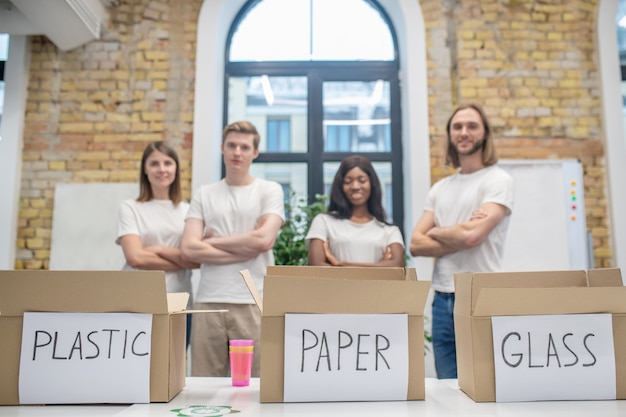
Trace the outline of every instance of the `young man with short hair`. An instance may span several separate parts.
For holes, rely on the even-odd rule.
[[[226,176],[218,182],[203,186],[194,194],[187,217],[181,245],[183,256],[187,259],[201,264],[201,275],[195,299],[194,309],[228,309],[225,313],[196,314],[192,322],[191,341],[191,372],[193,376],[229,376],[229,358],[228,347],[230,339],[253,339],[255,343],[252,376],[259,376],[260,332],[260,313],[239,272],[245,269],[249,270],[258,289],[262,293],[266,266],[275,264],[272,249],[280,228],[284,221],[284,196],[282,188],[278,183],[253,177],[250,173],[250,166],[259,154],[259,136],[253,124],[244,120],[227,125],[223,132],[221,148]]]

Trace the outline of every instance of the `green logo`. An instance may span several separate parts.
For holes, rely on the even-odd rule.
[[[189,416],[198,417],[218,417],[223,416],[234,413],[238,413],[241,411],[234,410],[229,406],[190,406],[186,408],[176,409],[169,410],[175,413],[180,417],[185,417]]]

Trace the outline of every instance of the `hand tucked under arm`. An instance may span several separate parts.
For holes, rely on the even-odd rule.
[[[325,251],[325,246],[324,248],[326,242],[320,239],[311,239],[308,246],[308,266],[330,266],[331,264],[328,260]]]

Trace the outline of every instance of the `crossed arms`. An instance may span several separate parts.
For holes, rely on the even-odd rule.
[[[138,269],[157,270],[172,271],[184,269],[193,269],[199,266],[197,263],[191,262],[182,258],[180,249],[161,245],[143,246],[140,237],[134,234],[128,234],[121,237],[119,242],[122,248],[127,264],[132,267]]]
[[[477,210],[473,212],[471,217],[468,221],[447,227],[439,227],[435,225],[434,213],[430,211],[425,211],[413,230],[409,249],[412,256],[420,256],[439,257],[462,250],[478,246],[485,240],[506,214],[506,207],[496,203],[485,203]]]
[[[360,266],[369,267],[373,266],[382,267],[398,267],[404,265],[404,249],[400,243],[392,243],[387,247],[383,256],[379,261],[368,263],[346,262],[337,259],[330,250],[328,242],[320,239],[311,239],[309,246],[308,258],[310,266],[322,266],[326,265],[339,266]]]
[[[194,262],[208,264],[221,265],[247,261],[272,248],[279,230],[282,225],[282,219],[277,214],[267,214],[262,217],[252,231],[241,235],[229,236],[203,237],[204,221],[196,218],[187,218],[181,244],[183,259]]]

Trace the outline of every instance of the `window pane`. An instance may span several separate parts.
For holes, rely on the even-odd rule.
[[[291,137],[290,118],[269,118],[267,121],[267,152],[289,152],[290,150]]]
[[[265,0],[260,2],[250,10],[238,27],[233,35],[229,55],[230,61],[251,61],[266,60],[270,61],[293,60],[306,60],[310,59],[309,44],[310,29],[309,8],[309,0]]]
[[[393,223],[393,210],[392,187],[392,167],[390,162],[372,162],[372,164],[381,184],[382,197],[382,201],[388,221]],[[333,180],[341,162],[328,162],[323,164],[324,190],[324,195],[330,195]]]
[[[324,142],[324,151],[329,152],[391,152],[390,109],[389,81],[378,80],[369,82],[357,82],[353,81],[339,82],[325,82],[323,86]]]
[[[312,14],[313,28],[312,35],[313,43],[312,60],[394,60],[394,44],[388,27],[378,11],[365,1],[361,0],[313,0]]]
[[[364,0],[343,0],[339,2],[335,0],[263,0],[250,9],[234,32],[229,52],[229,61],[277,61],[338,60],[374,60],[391,61],[395,59],[395,50],[392,36],[388,26],[378,11]]]
[[[7,34],[0,34],[0,61],[6,61],[8,56],[8,47],[9,35]]]
[[[618,6],[616,18],[617,30],[617,37],[620,60],[622,66],[626,65],[626,0],[620,0]]]
[[[285,194],[285,198],[288,198],[291,192],[295,192],[299,196],[307,196],[308,192],[308,188],[307,163],[276,163],[252,162],[250,173],[255,177],[275,181],[282,185]]]
[[[621,84],[622,100],[622,111],[624,122],[624,137],[626,140],[626,0],[619,0],[616,18],[618,48],[622,78]]]
[[[0,131],[1,131],[3,111],[4,99],[5,92],[4,71],[4,66],[1,66],[0,69]],[[8,44],[9,36],[6,34],[0,34],[0,61],[6,61],[8,56]]]
[[[259,148],[261,152],[307,152],[307,77],[282,77],[253,76],[249,77],[229,77],[228,123],[240,120],[248,120],[255,124],[261,137]]]

